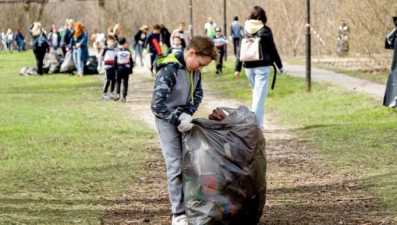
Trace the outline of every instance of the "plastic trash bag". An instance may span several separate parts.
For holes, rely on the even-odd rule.
[[[65,56],[60,68],[60,72],[63,73],[73,72],[76,68],[72,57],[72,53],[73,52],[69,51],[65,54]]]
[[[185,133],[183,140],[183,186],[186,212],[188,216],[189,224],[199,225],[206,224],[244,225],[257,224],[262,214],[266,199],[266,164],[265,139],[261,130],[257,126],[257,117],[243,105],[237,109],[221,108],[230,114],[221,121],[205,119],[193,119],[195,125],[190,132]]]

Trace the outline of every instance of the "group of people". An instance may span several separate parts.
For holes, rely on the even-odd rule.
[[[10,28],[6,31],[8,32],[1,32],[0,35],[0,49],[2,44],[5,51],[10,51],[8,52],[13,53],[14,47],[15,44],[19,53],[20,52],[24,51],[26,47],[25,44],[25,39],[23,35],[18,28],[15,33],[13,32],[11,28]]]
[[[172,225],[188,225],[188,219],[185,212],[183,189],[182,168],[182,133],[190,131],[194,126],[192,119],[203,98],[203,90],[201,80],[201,70],[213,61],[217,62],[216,67],[216,73],[222,73],[222,58],[225,53],[224,46],[229,43],[221,29],[210,18],[205,25],[205,35],[191,36],[191,27],[185,30],[185,23],[180,22],[177,28],[171,32],[165,31],[165,26],[154,24],[150,33],[148,25],[143,25],[135,32],[130,41],[120,35],[122,27],[118,24],[108,29],[107,35],[95,34],[91,37],[105,71],[105,80],[103,89],[102,98],[126,101],[129,76],[133,71],[134,64],[138,62],[143,63],[143,51],[148,48],[151,55],[151,72],[156,65],[156,73],[151,103],[151,109],[155,116],[156,126],[160,139],[161,148],[166,165],[167,181],[172,214]],[[264,118],[264,104],[266,99],[271,67],[275,63],[281,73],[284,73],[283,66],[274,41],[272,31],[266,24],[267,18],[265,10],[259,6],[253,7],[248,19],[242,27],[238,22],[238,16],[231,25],[231,39],[234,45],[234,53],[236,57],[235,70],[235,76],[239,77],[243,66],[252,90],[252,103],[251,110],[257,115],[257,127],[262,129]],[[33,39],[33,51],[36,57],[38,70],[42,75],[42,60],[45,53],[51,46],[53,50],[61,48],[63,53],[72,52],[78,76],[83,76],[84,61],[88,56],[88,34],[82,23],[68,19],[61,35],[53,28],[51,37],[47,37],[43,32],[40,23],[35,22],[30,29]],[[260,44],[263,57],[256,61],[240,61],[239,56],[241,38],[246,36],[260,36]],[[161,42],[168,46],[167,54],[163,54],[160,46]],[[133,54],[129,49],[130,45],[134,49]],[[121,82],[124,89],[121,95]]]

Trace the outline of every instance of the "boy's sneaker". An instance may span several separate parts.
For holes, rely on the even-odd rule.
[[[110,99],[109,98],[106,93],[103,93],[102,95],[102,99],[106,100]]]
[[[185,214],[181,214],[183,215],[177,216],[175,218],[175,214],[172,218],[172,222],[171,225],[188,225],[188,223],[187,216]]]
[[[109,98],[111,99],[115,99],[114,95],[112,94],[114,93],[110,93]]]
[[[126,102],[126,97],[123,97],[121,100],[121,102]]]
[[[118,93],[114,99],[116,101],[118,101],[120,99],[120,95]]]

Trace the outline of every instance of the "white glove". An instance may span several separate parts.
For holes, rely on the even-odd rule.
[[[177,127],[180,132],[186,132],[192,129],[194,125],[194,124],[190,122],[186,119],[185,120],[181,120],[181,122],[179,126]]]
[[[280,71],[280,75],[285,75],[285,72],[283,68],[280,68],[279,71]]]
[[[190,123],[192,120],[192,116],[190,114],[186,113],[183,113],[178,117],[180,121],[186,120]]]
[[[192,116],[186,113],[182,113],[179,117],[178,119],[181,121],[180,125],[177,127],[180,132],[186,132],[192,129],[192,128],[194,124],[191,123],[192,119]]]

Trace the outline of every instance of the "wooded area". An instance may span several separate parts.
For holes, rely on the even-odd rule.
[[[101,14],[100,1],[96,0],[44,0],[40,3],[33,2],[29,3],[19,0],[2,0],[0,6],[0,31],[4,31],[8,28],[19,29],[27,36],[27,28],[33,21],[40,21],[48,30],[54,23],[57,27],[62,26],[66,18],[72,18],[77,21],[81,21],[86,27],[89,33],[98,32],[104,32],[107,27],[118,23],[122,24],[122,35],[130,39],[132,35],[141,25],[146,24],[151,27],[155,24],[163,24],[171,31],[176,28],[179,22],[184,21],[188,26],[190,22],[190,0],[104,0],[104,9]],[[335,55],[335,50],[338,34],[338,27],[343,19],[350,28],[350,51],[353,56],[374,56],[384,53],[384,37],[394,26],[392,17],[397,10],[397,2],[393,0],[311,0],[311,26],[325,42],[325,47],[320,43],[316,37],[312,34],[312,54],[323,55]],[[219,26],[223,28],[226,22],[228,30],[234,16],[239,16],[241,24],[243,24],[253,6],[257,4],[266,10],[268,18],[268,26],[272,28],[277,46],[281,54],[288,56],[297,56],[304,55],[305,48],[306,0],[271,0],[267,1],[255,0],[226,0],[226,21],[224,21],[224,1],[218,0],[213,1],[207,0],[192,0],[193,22],[193,34],[204,34],[204,25],[208,17],[212,17],[214,22]]]

